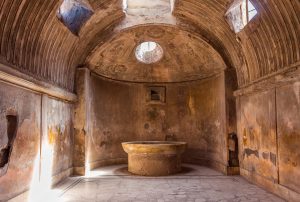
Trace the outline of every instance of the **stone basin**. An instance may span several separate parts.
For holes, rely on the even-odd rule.
[[[128,171],[132,173],[137,175],[148,176],[162,176],[171,175],[177,173],[181,171],[181,156],[187,147],[187,143],[183,142],[163,141],[137,141],[133,142],[125,142],[121,144],[125,152],[128,153]]]

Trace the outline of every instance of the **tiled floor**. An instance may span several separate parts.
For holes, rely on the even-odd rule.
[[[177,175],[165,177],[142,177],[130,175],[126,170],[126,165],[122,166],[112,166],[99,169],[93,171],[86,177],[69,178],[58,186],[53,190],[56,195],[55,199],[44,196],[42,201],[77,202],[116,201],[139,201],[162,202],[167,201],[174,202],[178,201],[182,202],[223,201],[228,201],[232,202],[237,201],[264,201],[268,202],[275,201],[284,201],[256,186],[249,183],[241,177],[237,176],[225,176],[220,173],[208,168],[204,167],[190,165],[186,165],[183,173]],[[25,201],[20,197],[12,201]]]

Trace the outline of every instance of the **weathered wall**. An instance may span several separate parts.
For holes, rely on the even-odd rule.
[[[300,193],[300,132],[300,81],[288,86],[283,86],[277,89],[276,93],[277,107],[277,122],[278,144],[278,157],[279,179],[280,184]]]
[[[48,175],[49,179],[54,183],[65,177],[71,173],[72,161],[72,116],[72,105],[37,93],[14,86],[0,82],[0,150],[7,144],[7,126],[6,115],[12,113],[17,115],[18,120],[16,138],[14,142],[12,151],[6,173],[3,171],[0,178],[0,201],[13,197],[29,188],[32,184],[33,175],[38,176],[43,176]],[[39,163],[41,163],[41,171],[39,168]]]
[[[166,103],[157,103],[147,102],[147,88],[150,84],[134,84],[130,83],[116,82],[91,75],[91,93],[90,126],[89,141],[87,150],[88,160],[92,167],[98,166],[104,163],[112,163],[121,162],[126,160],[126,155],[121,146],[121,142],[127,141],[144,140],[171,140],[184,141],[188,142],[188,149],[184,157],[185,162],[190,162],[214,166],[222,170],[227,165],[226,136],[225,117],[226,119],[225,102],[224,75],[222,74],[216,77],[204,80],[184,83],[166,84]],[[163,86],[161,84],[149,86]]]
[[[43,135],[47,134],[47,137],[42,139],[42,147],[47,143],[49,144],[53,153],[52,159],[53,163],[52,168],[53,181],[54,183],[60,180],[62,178],[58,175],[63,175],[67,176],[71,174],[72,170],[72,166],[73,142],[73,108],[72,104],[63,102],[53,98],[48,97],[43,95],[43,113],[46,113],[43,119],[45,124],[43,127],[45,130],[45,125],[47,126],[46,130]],[[43,173],[43,166],[41,171]],[[42,154],[42,160],[43,158],[43,152]]]
[[[107,164],[126,162],[127,155],[122,149],[120,142],[136,140],[140,138],[137,130],[139,123],[140,108],[139,103],[142,98],[139,96],[142,86],[138,85],[132,85],[125,83],[118,83],[100,79],[96,76],[92,76],[90,85],[91,89],[91,93],[90,97],[92,98],[91,102],[89,115],[90,121],[88,136],[87,151],[87,160],[92,168]]]
[[[89,86],[90,80],[90,70],[83,68],[77,70],[76,74],[75,85],[76,92],[78,96],[78,101],[74,105],[74,135],[73,158],[73,164],[74,174],[84,175],[86,170],[85,171],[86,157],[86,139],[87,139],[86,135],[88,131],[89,117],[90,117],[88,109],[89,109],[90,99],[89,93],[90,85]]]
[[[239,130],[238,130],[240,145],[240,151],[241,168],[255,173],[275,182],[278,180],[277,171],[276,133],[275,110],[275,94],[273,90],[239,98],[239,104],[240,108],[239,113]]]
[[[240,152],[241,173],[248,179],[265,187],[292,202],[300,197],[300,127],[300,93],[299,70],[295,69],[289,74],[277,76],[249,87],[248,90],[240,90],[237,99],[238,129]],[[240,92],[247,92],[242,96]]]
[[[38,157],[40,141],[41,117],[41,96],[37,94],[27,91],[2,83],[0,83],[0,148],[2,149],[7,143],[7,128],[6,115],[10,110],[15,111],[18,118],[18,126],[16,138],[14,142],[13,148],[8,166],[7,173],[0,177],[0,200],[4,200],[8,198],[12,197],[28,188],[32,178],[35,161]]]

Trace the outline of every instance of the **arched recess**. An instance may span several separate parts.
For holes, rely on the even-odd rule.
[[[234,112],[226,110],[229,105],[234,108],[233,91],[237,88],[236,77],[231,58],[222,51],[222,55],[214,48],[224,46],[210,34],[209,39],[200,34],[190,31],[191,26],[183,21],[179,25],[165,24],[155,24],[131,26],[118,30],[119,20],[113,25],[108,25],[107,32],[97,39],[99,44],[95,44],[88,57],[85,56],[81,58],[83,64],[91,65],[90,70],[80,68],[77,80],[79,84],[85,83],[92,86],[85,91],[86,95],[90,101],[86,114],[91,114],[89,128],[91,141],[87,141],[86,161],[89,169],[105,164],[125,162],[125,156],[120,146],[121,141],[149,138],[143,134],[152,134],[151,138],[181,138],[186,141],[189,135],[196,137],[200,134],[212,134],[205,145],[205,149],[197,144],[191,145],[187,156],[193,156],[193,158],[187,158],[186,162],[199,163],[215,167],[223,172],[227,172],[228,157],[227,144],[227,134],[236,131]],[[117,66],[108,66],[118,62],[119,57],[122,58],[121,63],[128,59],[125,65],[132,66],[136,69],[142,69],[146,66],[136,66],[137,62],[134,58],[134,49],[140,42],[151,40],[160,43],[163,48],[177,49],[178,54],[187,52],[181,42],[201,43],[203,49],[215,56],[217,61],[221,61],[219,70],[208,76],[200,77],[203,72],[199,71],[193,73],[198,74],[196,79],[164,80],[154,79],[148,77],[136,80],[132,76],[133,69],[129,74],[122,78],[124,64]],[[168,92],[167,99],[172,101],[163,104],[153,105],[145,103],[145,95],[151,87],[158,92]],[[205,115],[201,116],[197,111],[202,106]],[[189,61],[182,61],[182,67],[187,68]],[[102,65],[110,67],[98,72],[96,66],[101,69]],[[179,123],[180,127],[177,132],[174,123]],[[116,71],[105,75],[107,69]],[[192,135],[186,132],[189,128],[193,130]],[[184,125],[191,120],[193,126]],[[175,50],[171,59],[176,60]],[[223,82],[231,82],[229,87],[226,83],[226,89]],[[204,137],[199,137],[199,141],[206,141]],[[225,76],[220,75],[226,68]],[[104,60],[108,60],[108,64],[103,64]],[[205,119],[212,121],[207,124]],[[227,63],[231,68],[226,69]],[[231,115],[230,125],[228,119]],[[179,42],[174,45],[174,40]],[[221,128],[216,130],[216,125]],[[191,54],[196,51],[193,48]],[[203,132],[207,128],[209,132]],[[170,132],[175,130],[174,135]],[[90,75],[90,71],[95,72]],[[156,127],[158,132],[154,132]],[[109,152],[114,150],[114,154]],[[189,111],[186,106],[190,107]]]
[[[102,28],[98,30],[93,30],[94,25],[92,19],[97,20],[96,14],[92,18],[86,25],[82,30],[82,34],[83,40],[73,47],[74,50],[72,56],[69,61],[73,63],[79,64],[79,66],[84,66],[86,58],[97,46],[100,46],[107,42],[109,39],[118,34],[130,29],[141,26],[148,26],[152,25],[161,26],[169,26],[189,33],[194,36],[199,37],[213,47],[221,56],[225,62],[226,66],[231,69],[231,67],[235,71],[241,70],[236,67],[245,66],[244,59],[241,48],[237,42],[234,38],[234,34],[232,40],[226,43],[213,32],[207,29],[202,25],[195,24],[191,21],[186,19],[187,18],[178,17],[176,25],[160,23],[156,24],[140,25],[126,27],[123,23],[123,16],[121,15],[108,23],[104,25],[105,20],[101,26],[95,26]],[[235,51],[228,51],[232,49]]]

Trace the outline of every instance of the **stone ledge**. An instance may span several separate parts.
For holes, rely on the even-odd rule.
[[[83,166],[81,167],[73,167],[73,175],[78,176],[84,176],[85,174],[85,167]]]
[[[286,187],[276,183],[276,184],[269,180],[263,177],[253,173],[249,172],[249,171],[242,168],[240,168],[240,174],[250,182],[255,184],[279,196],[288,201],[295,202],[299,201],[300,197],[300,193],[298,193]]]
[[[51,177],[51,185],[54,186],[71,175],[73,172],[73,167],[71,167]],[[23,190],[23,191],[9,197],[8,200],[12,199],[14,202],[15,198],[17,200],[19,198],[28,198],[29,196],[30,185]],[[2,201],[1,199],[0,201]]]
[[[246,85],[241,87],[236,91],[235,90],[234,95],[235,97],[252,94],[263,91],[276,88],[281,86],[290,84],[296,82],[300,80],[300,62],[297,62],[293,64],[285,68],[284,68],[280,71],[274,73],[262,78],[252,82]]]
[[[121,164],[127,164],[127,157],[125,158],[120,158],[110,159],[100,160],[92,162],[89,163],[89,166],[91,170],[97,168],[104,166],[107,166]]]
[[[205,159],[183,159],[183,163],[195,164],[196,165],[205,166],[211,168],[220,172],[224,174],[225,175],[227,175],[227,165],[225,165],[219,162],[213,160]]]
[[[238,175],[240,175],[240,167],[233,167],[227,166],[227,173],[225,173],[229,176]]]
[[[68,177],[72,175],[73,171],[73,167],[71,167],[53,176],[52,177],[52,185],[54,185],[58,183]]]

